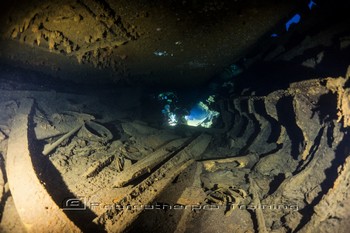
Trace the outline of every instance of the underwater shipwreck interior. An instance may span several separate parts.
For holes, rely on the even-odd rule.
[[[350,30],[349,6],[346,1],[306,0],[211,0],[47,0],[13,0],[1,2],[0,27],[0,232],[55,232],[170,232],[185,233],[240,232],[244,233],[335,232],[349,232],[350,218]]]

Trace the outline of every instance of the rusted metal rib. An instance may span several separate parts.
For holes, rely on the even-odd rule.
[[[19,109],[13,121],[11,132],[9,136],[8,147],[6,162],[6,169],[10,190],[14,200],[17,211],[28,232],[82,232],[64,213],[56,204],[52,199],[49,194],[41,183],[36,174],[32,162],[31,155],[29,150],[28,127],[29,116],[32,110],[34,101],[30,98],[21,100]]]

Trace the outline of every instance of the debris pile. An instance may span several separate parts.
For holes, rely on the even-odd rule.
[[[288,88],[274,91],[265,96],[242,94],[219,99],[222,129],[213,129],[187,127],[171,128],[155,128],[139,120],[126,120],[107,110],[114,108],[97,104],[93,97],[56,93],[53,98],[51,92],[8,92],[6,97],[2,97],[0,107],[3,112],[0,119],[0,152],[5,165],[0,170],[1,197],[7,207],[10,195],[17,210],[20,229],[34,232],[38,226],[76,232],[92,230],[96,231],[119,232],[138,230],[168,232],[179,231],[210,232],[215,229],[225,232],[249,231],[268,232],[310,232],[332,224],[342,233],[346,226],[339,223],[347,222],[348,171],[348,150],[347,141],[349,97],[346,77],[316,79],[291,83]],[[77,217],[72,210],[85,210]],[[234,225],[219,224],[234,221],[238,224]],[[216,223],[208,226],[208,220]],[[75,105],[71,103],[70,99],[75,99]],[[10,215],[6,209],[4,216]],[[90,109],[85,106],[98,106]],[[339,210],[338,202],[343,204]]]

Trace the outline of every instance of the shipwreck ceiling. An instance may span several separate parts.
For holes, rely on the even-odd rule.
[[[91,81],[112,82],[125,81],[129,78],[146,81],[151,83],[158,82],[170,84],[178,83],[185,84],[195,84],[202,83],[212,78],[240,58],[264,37],[270,37],[271,32],[303,5],[292,1],[243,1],[239,0],[233,1],[223,0],[211,1],[181,0],[153,1],[122,0],[118,1],[111,0],[47,1],[27,1],[15,0],[2,8],[1,45],[1,58],[3,63],[37,70],[54,77],[79,81]]]

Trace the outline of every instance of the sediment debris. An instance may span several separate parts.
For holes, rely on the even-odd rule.
[[[34,108],[33,99],[20,99],[8,102],[9,113],[16,113],[11,128],[1,122],[0,129],[3,135],[1,145],[8,145],[8,151],[1,151],[6,161],[6,171],[10,190],[21,218],[30,231],[30,223],[71,231],[80,231],[76,224],[66,217],[39,178],[49,177],[49,173],[39,175],[30,159],[33,152],[28,150],[34,145],[46,143],[52,147],[43,151],[51,156],[41,156],[50,162],[62,177],[62,181],[75,197],[85,197],[87,206],[98,217],[89,219],[108,232],[122,232],[140,223],[137,219],[156,218],[140,208],[129,210],[127,206],[152,205],[170,188],[174,191],[170,196],[184,206],[193,204],[218,206],[218,212],[207,212],[203,215],[185,210],[177,215],[182,224],[171,224],[183,233],[187,225],[199,222],[205,225],[208,219],[218,221],[224,217],[228,219],[238,216],[250,224],[247,228],[261,232],[315,232],[320,226],[327,226],[334,223],[332,216],[336,216],[337,229],[343,230],[340,223],[345,223],[348,217],[347,211],[349,148],[346,143],[348,127],[347,116],[348,95],[347,78],[325,78],[293,83],[287,89],[274,91],[264,96],[230,96],[222,102],[221,109],[227,119],[223,122],[226,131],[207,131],[211,134],[198,134],[189,131],[180,136],[173,130],[155,128],[139,121],[116,120],[108,124],[102,124],[91,114],[52,111],[39,113]],[[50,137],[28,139],[29,119],[38,124],[53,128],[61,135]],[[32,198],[41,205],[32,207]],[[169,198],[162,196],[161,200],[168,204]],[[190,174],[194,181],[186,184]],[[53,220],[47,223],[48,214]],[[40,151],[34,156],[41,157]],[[196,194],[199,198],[189,198]],[[230,226],[234,232],[236,226]]]
[[[121,187],[129,182],[146,173],[151,171],[154,167],[161,163],[169,157],[175,153],[174,149],[179,150],[178,148],[182,148],[185,144],[188,139],[182,139],[182,138],[170,142],[161,148],[154,152],[146,156],[140,160],[127,170],[119,174],[113,184],[114,187]]]
[[[194,162],[194,159],[198,158],[203,153],[210,142],[212,136],[206,135],[200,135],[190,143],[190,144],[180,151],[143,181],[137,185],[120,201],[114,206],[96,219],[97,223],[105,226],[105,229],[111,232],[122,232],[135,220],[138,215],[142,212],[143,208],[138,208],[131,212],[125,209],[128,205],[133,206],[141,204],[143,205],[147,205],[156,198],[157,195],[168,186],[171,181],[185,169]]]
[[[129,41],[137,39],[138,35],[133,28],[129,28],[125,22],[106,4],[103,4],[97,1],[83,0],[85,1],[70,2],[63,5],[49,4],[42,4],[28,12],[24,18],[20,19],[10,27],[6,35],[10,38],[33,46],[37,46],[45,50],[55,53],[75,57],[79,63],[90,63],[99,68],[112,68],[119,70],[119,64],[122,60],[115,57],[112,50],[125,44]],[[80,30],[71,30],[75,28]]]

